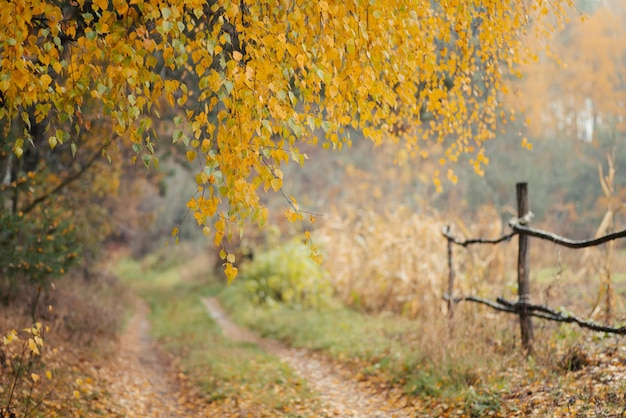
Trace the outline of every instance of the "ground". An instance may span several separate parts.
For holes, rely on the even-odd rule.
[[[167,417],[190,416],[191,411],[186,406],[181,391],[181,385],[171,363],[149,334],[148,307],[144,301],[137,300],[134,313],[125,332],[121,337],[115,350],[116,354],[112,360],[105,367],[100,369],[99,377],[103,379],[102,383],[109,388],[110,393],[108,413],[115,416],[125,417],[129,416],[140,417]]]
[[[175,362],[161,350],[149,333],[148,308],[145,302],[138,300],[132,317],[125,332],[118,342],[114,359],[99,370],[97,378],[102,379],[102,385],[108,387],[111,402],[106,412],[112,416],[150,417],[229,416],[255,416],[254,412],[239,410],[228,404],[216,405],[201,405],[190,398],[189,388],[184,379],[176,370]],[[274,340],[262,338],[253,333],[234,324],[228,317],[216,298],[207,298],[203,301],[209,315],[222,327],[225,336],[235,341],[252,343],[277,356],[312,386],[317,393],[322,405],[320,411],[322,417],[361,417],[365,418],[402,417],[412,416],[401,396],[394,396],[392,392],[378,390],[365,382],[359,382],[350,378],[347,370],[308,350],[292,348]]]
[[[370,417],[374,418],[411,416],[410,412],[402,406],[397,404],[397,399],[390,398],[389,393],[377,391],[376,388],[368,387],[349,378],[340,365],[332,363],[308,350],[289,347],[274,340],[261,338],[253,333],[234,324],[221,307],[219,301],[215,298],[207,298],[203,300],[208,312],[222,328],[225,335],[234,340],[255,343],[267,351],[277,356],[290,366],[299,376],[307,381],[318,394],[322,404],[321,412],[324,416],[359,417]]]
[[[290,309],[245,309],[237,299],[225,296],[223,284],[198,280],[177,266],[144,272],[138,263],[129,263],[123,275],[135,278],[134,288],[140,296],[132,303],[133,311],[122,335],[114,341],[109,354],[83,368],[97,389],[83,395],[93,397],[89,416],[97,416],[140,417],[455,417],[463,416],[534,417],[626,417],[626,349],[621,338],[589,333],[576,335],[566,356],[554,355],[552,360],[525,358],[512,346],[497,357],[504,362],[498,369],[474,372],[473,362],[468,369],[477,375],[463,375],[464,383],[450,391],[437,386],[451,383],[444,380],[432,380],[429,374],[417,374],[409,368],[393,375],[375,367],[401,355],[398,345],[404,346],[415,335],[392,328],[402,319],[390,315],[381,334],[373,316],[350,310],[338,310],[321,314]],[[365,347],[383,343],[386,348],[382,353],[355,359],[349,347]],[[242,319],[242,311],[250,312],[263,326]],[[367,325],[365,333],[353,333],[349,327]],[[433,365],[445,378],[445,369],[438,363]],[[411,376],[421,378],[412,390]],[[538,347],[547,344],[544,340],[536,342]],[[407,355],[416,355],[412,348]],[[412,368],[424,366],[418,362]],[[389,338],[395,345],[388,346]]]

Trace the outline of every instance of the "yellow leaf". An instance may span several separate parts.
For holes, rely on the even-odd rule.
[[[219,246],[222,242],[224,235],[224,234],[223,230],[221,230],[217,229],[214,238],[214,242],[215,246]]]
[[[53,70],[58,74],[62,74],[61,73],[63,69],[63,67],[61,63],[62,62],[56,61],[52,63]]]
[[[193,162],[195,159],[197,155],[196,151],[191,150],[186,152],[186,157],[189,162]]]
[[[98,8],[102,10],[107,10],[108,8],[108,0],[93,0],[93,4],[97,6],[96,11]]]
[[[243,57],[242,53],[238,51],[234,51],[233,54],[233,59],[238,62],[241,61],[241,60]]]
[[[40,80],[42,84],[42,87],[45,89],[49,86],[52,80],[52,79],[49,74],[44,74],[40,76]]]
[[[31,337],[28,341],[28,345],[31,352],[32,353],[36,355],[39,355],[40,353],[39,349],[34,339],[32,338]]]
[[[306,60],[305,56],[302,54],[297,54],[296,59],[296,60],[298,64],[301,69],[304,69],[304,65]]]
[[[301,220],[302,220],[302,214],[299,212],[297,212],[292,209],[288,209],[285,213],[285,215],[290,222],[295,222]]]
[[[235,267],[229,262],[227,262],[226,264],[225,262],[224,272],[227,278],[229,284],[234,280],[237,275],[238,271],[239,270]]]
[[[293,207],[297,212],[299,210],[299,206],[297,201],[295,197],[292,195],[290,195],[290,199]]]
[[[32,373],[31,376],[32,379],[35,383],[39,381],[40,380],[40,376],[37,374],[36,373]]]
[[[52,378],[52,374],[49,370],[45,372],[45,374],[48,380],[51,380]]]
[[[17,336],[17,331],[14,329],[7,334],[7,335],[3,337],[3,344],[6,345],[7,345],[13,342],[14,341],[19,340]]]
[[[128,9],[128,4],[127,0],[113,0],[113,4],[116,10],[119,15],[124,15],[127,13]]]
[[[278,178],[273,178],[271,181],[271,186],[274,191],[279,191],[282,185],[282,180]]]

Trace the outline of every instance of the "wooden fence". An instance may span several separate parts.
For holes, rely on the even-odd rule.
[[[552,233],[529,227],[531,216],[528,195],[528,186],[526,182],[516,184],[518,217],[508,223],[512,231],[508,234],[496,239],[485,239],[481,238],[461,240],[453,236],[449,226],[444,227],[442,232],[447,241],[449,274],[448,283],[448,293],[443,297],[447,298],[450,315],[453,311],[454,305],[461,301],[467,301],[481,303],[499,311],[516,314],[519,318],[521,334],[522,347],[528,353],[532,352],[533,346],[533,328],[531,318],[536,317],[547,320],[570,323],[575,323],[582,327],[596,331],[626,335],[626,327],[612,327],[599,324],[589,320],[580,319],[576,316],[555,311],[545,306],[530,303],[529,268],[529,246],[531,237],[549,241],[555,244],[569,248],[577,249],[599,245],[614,240],[626,237],[626,230],[611,233],[598,238],[587,240],[571,240]],[[509,240],[518,235],[518,262],[517,267],[518,299],[515,303],[499,297],[494,301],[472,296],[455,297],[453,293],[455,274],[453,266],[453,244],[465,247],[476,244],[487,244],[494,245]]]

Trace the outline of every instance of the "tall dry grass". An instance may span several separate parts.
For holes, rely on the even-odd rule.
[[[443,223],[435,214],[416,214],[403,206],[391,211],[381,213],[353,208],[329,215],[317,231],[317,238],[326,255],[324,263],[330,274],[333,285],[341,299],[350,306],[373,312],[390,311],[413,317],[442,312],[445,308],[442,298],[442,284],[448,273],[445,258],[446,244],[441,234]]]
[[[450,224],[454,235],[462,239],[473,238],[497,238],[509,232],[502,214],[492,206],[485,206],[476,216],[477,222],[465,224],[462,219],[447,219],[434,211],[417,212],[403,206],[383,212],[350,207],[345,207],[326,216],[315,234],[326,255],[324,263],[337,294],[348,305],[371,312],[389,311],[413,318],[445,313],[447,306],[442,296],[448,292],[448,265],[446,241],[441,232],[444,225]],[[598,320],[604,303],[603,282],[609,262],[615,287],[614,307],[615,319],[622,320],[626,314],[623,300],[626,293],[626,261],[622,247],[618,243],[609,260],[606,248],[602,247],[575,250],[559,247],[549,242],[531,238],[530,247],[530,264],[531,300],[557,309],[561,307]],[[453,246],[455,278],[454,295],[473,295],[493,299],[499,295],[514,301],[517,297],[517,238],[497,245]],[[542,223],[539,227],[549,231],[559,226]]]
[[[487,379],[491,370],[507,368],[520,354],[516,349],[517,333],[517,317],[498,314],[482,305],[463,303],[455,307],[454,317],[448,317],[448,303],[442,296],[448,292],[448,273],[447,242],[441,231],[447,220],[433,211],[416,212],[406,207],[400,207],[383,213],[344,207],[343,211],[326,216],[316,232],[316,238],[325,254],[324,264],[337,295],[349,306],[375,314],[390,312],[410,318],[415,321],[415,332],[399,336],[404,346],[411,348],[420,367],[433,368],[424,375],[436,376],[449,384],[469,387]],[[499,265],[506,257],[503,253],[509,246],[499,248],[492,246],[467,250],[455,247],[454,266],[457,274],[454,291],[456,295],[480,295],[492,299],[503,292],[506,283],[496,280],[494,270],[507,268]],[[500,232],[493,224],[468,227],[465,233],[495,235]],[[416,387],[429,386],[428,382],[416,383]],[[462,235],[458,227],[455,232]]]
[[[448,291],[448,263],[446,241],[442,234],[443,226],[451,222],[433,211],[416,212],[406,207],[398,207],[383,213],[353,208],[344,209],[342,213],[336,212],[327,217],[317,232],[317,237],[326,254],[325,264],[337,293],[347,305],[373,312],[389,311],[413,318],[445,313],[448,306],[443,297]],[[516,290],[512,287],[515,248],[510,242],[497,246],[476,246],[465,249],[455,245],[453,263],[456,277],[453,291],[455,295],[477,295],[487,297],[491,294],[508,295]],[[498,213],[493,207],[486,207],[482,215],[484,221],[468,226],[458,220],[454,223],[453,232],[461,238],[496,238],[504,234]]]

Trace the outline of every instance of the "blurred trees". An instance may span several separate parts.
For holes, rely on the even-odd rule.
[[[102,157],[102,144],[92,138],[106,135],[108,125],[93,119],[75,139],[82,147],[74,151],[69,144],[57,145],[54,149],[44,146],[26,148],[22,158],[15,158],[12,149],[15,132],[6,125],[0,135],[0,166],[3,176],[0,193],[0,299],[6,304],[19,294],[21,289],[35,287],[37,296],[51,284],[51,280],[63,274],[79,260],[86,275],[97,273],[95,265],[103,245],[111,241],[128,239],[136,225],[141,214],[137,210],[142,195],[141,188],[147,173],[129,165],[128,156],[119,156],[110,163]],[[33,137],[33,141],[42,139]]]
[[[626,7],[622,1],[605,0],[600,2],[589,2],[596,4],[585,19],[573,19],[548,47],[545,53],[539,55],[536,62],[526,68],[522,92],[523,99],[530,122],[531,134],[536,137],[577,139],[589,142],[597,138],[605,137],[614,139],[626,132],[626,123],[624,116],[626,108]]]
[[[607,156],[613,158],[616,172],[613,198],[618,201],[626,196],[626,145],[623,138],[626,131],[626,3],[619,1],[576,1],[576,9],[587,13],[581,20],[576,12],[570,13],[570,20],[550,39],[527,39],[528,45],[536,44],[538,53],[531,61],[519,68],[523,76],[516,84],[515,98],[508,97],[507,104],[517,109],[516,118],[500,117],[498,128],[499,140],[486,143],[486,154],[491,160],[483,178],[467,175],[471,171],[460,164],[455,169],[459,184],[456,190],[447,190],[437,198],[439,207],[465,211],[464,219],[477,212],[484,203],[491,202],[500,209],[514,202],[514,184],[519,181],[529,181],[531,207],[536,216],[535,222],[542,223],[558,233],[580,238],[594,236],[608,204],[601,186],[598,167],[602,165],[604,173],[608,173]],[[616,229],[625,226],[620,214],[616,219]],[[520,142],[533,144],[530,150],[520,147]],[[509,211],[502,214],[503,222],[513,215]]]

